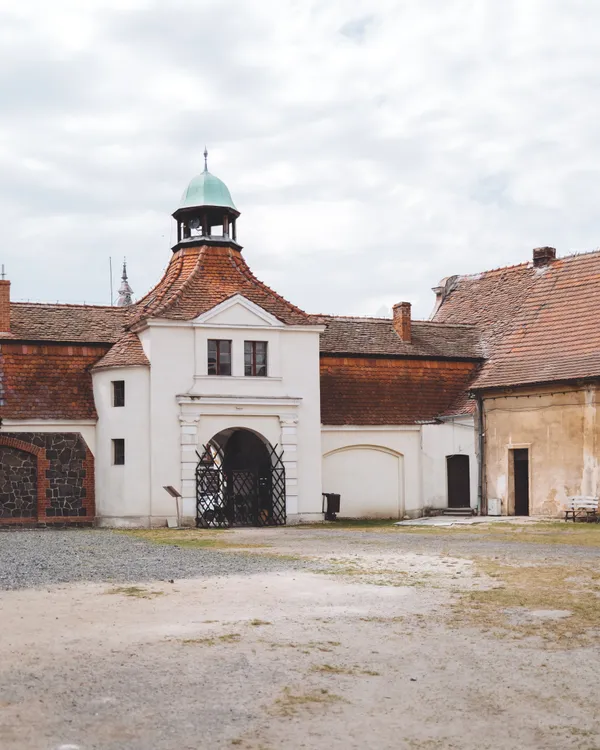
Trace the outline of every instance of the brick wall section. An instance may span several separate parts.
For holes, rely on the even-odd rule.
[[[322,423],[326,425],[393,425],[414,424],[424,420],[432,420],[445,412],[468,390],[469,384],[477,370],[477,362],[460,361],[322,356],[320,362]]]
[[[108,350],[108,345],[73,345],[37,343],[33,344],[3,341],[0,345],[0,417],[17,419],[96,419],[96,413],[93,396],[91,368]]]
[[[0,525],[20,523],[35,520],[39,523],[71,523],[92,522],[95,515],[94,490],[94,458],[85,442],[79,433],[1,433],[0,438],[0,445],[35,455],[37,459],[37,518],[19,516],[10,518],[0,517]],[[10,472],[10,466],[5,469]]]
[[[9,333],[11,329],[10,320],[11,322],[10,309],[10,281],[2,279],[0,282],[0,332],[5,333]]]

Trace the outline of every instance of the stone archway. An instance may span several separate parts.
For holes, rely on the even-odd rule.
[[[196,469],[196,525],[200,527],[223,526],[261,526],[282,525],[286,523],[285,472],[281,454],[262,436],[245,428],[233,428],[222,431],[213,437],[204,448]]]
[[[0,524],[23,523],[39,521],[45,521],[46,513],[48,480],[47,475],[49,464],[44,449],[18,439],[6,436],[0,436]]]

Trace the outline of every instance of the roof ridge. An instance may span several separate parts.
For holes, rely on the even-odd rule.
[[[360,321],[369,321],[393,323],[393,318],[368,316],[337,315],[323,314],[311,314],[311,317],[322,318],[328,318],[336,320],[346,320],[351,321],[355,320]],[[440,321],[436,321],[417,319],[411,319],[411,324],[420,324],[444,327],[457,327],[473,329],[476,328],[476,324],[466,323],[448,323]]]
[[[163,283],[167,278],[175,257],[172,257],[159,282],[140,300],[136,303],[136,307],[141,308],[145,300],[149,298],[153,292],[157,292],[155,298],[146,303],[147,307],[144,309],[139,309],[138,313],[130,323],[130,327],[137,323],[145,317],[159,309],[164,298],[168,291],[179,278],[182,272],[185,254],[181,253],[176,259],[176,274],[169,284]]]
[[[285,304],[295,312],[302,315],[308,319],[310,315],[297,306],[290,302],[264,282],[256,277],[240,253],[239,254],[239,263],[236,259],[234,262],[236,270],[257,286],[264,289],[269,293]],[[233,260],[232,255],[228,256]]]
[[[179,287],[164,305],[158,307],[154,310],[154,314],[164,312],[174,305],[182,296],[184,291],[195,277],[201,266],[207,246],[203,245],[199,249],[195,264],[191,272]]]
[[[501,271],[510,270],[522,267],[529,267],[534,268],[533,259],[516,264],[507,265],[468,274],[457,274],[457,279],[477,279],[483,276]],[[592,250],[573,252],[569,254],[558,256],[547,265],[551,267],[553,262],[558,261],[569,261],[584,256],[588,256],[596,254],[600,254],[600,246]],[[451,275],[445,278],[451,278]]]
[[[83,309],[96,309],[113,310],[122,312],[127,310],[128,306],[120,307],[113,305],[84,304],[80,303],[40,302],[34,302],[19,300],[10,300],[10,305],[21,305],[55,307],[63,307]]]

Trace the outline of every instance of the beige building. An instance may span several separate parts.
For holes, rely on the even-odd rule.
[[[554,248],[537,248],[532,262],[471,276],[449,277],[435,290],[438,297],[434,319],[441,322],[472,323],[480,330],[486,361],[470,388],[477,415],[479,461],[482,466],[479,489],[481,510],[511,515],[561,515],[570,496],[579,495],[597,496],[599,492],[600,425],[597,415],[597,391],[600,380],[600,251],[556,259]]]

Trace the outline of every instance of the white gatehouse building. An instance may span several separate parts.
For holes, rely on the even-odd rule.
[[[165,275],[149,293],[134,303],[125,271],[117,307],[10,302],[9,281],[0,281],[0,524],[54,523],[157,527],[176,516],[176,501],[164,488],[171,487],[182,496],[180,509],[187,522],[201,526],[270,525],[322,519],[323,492],[341,495],[341,516],[396,518],[422,515],[426,509],[478,505],[478,475],[475,454],[474,406],[468,387],[482,361],[478,330],[472,325],[411,320],[410,303],[395,305],[393,319],[308,315],[254,277],[238,239],[238,212],[226,185],[206,169],[191,181],[174,215],[178,236]]]

